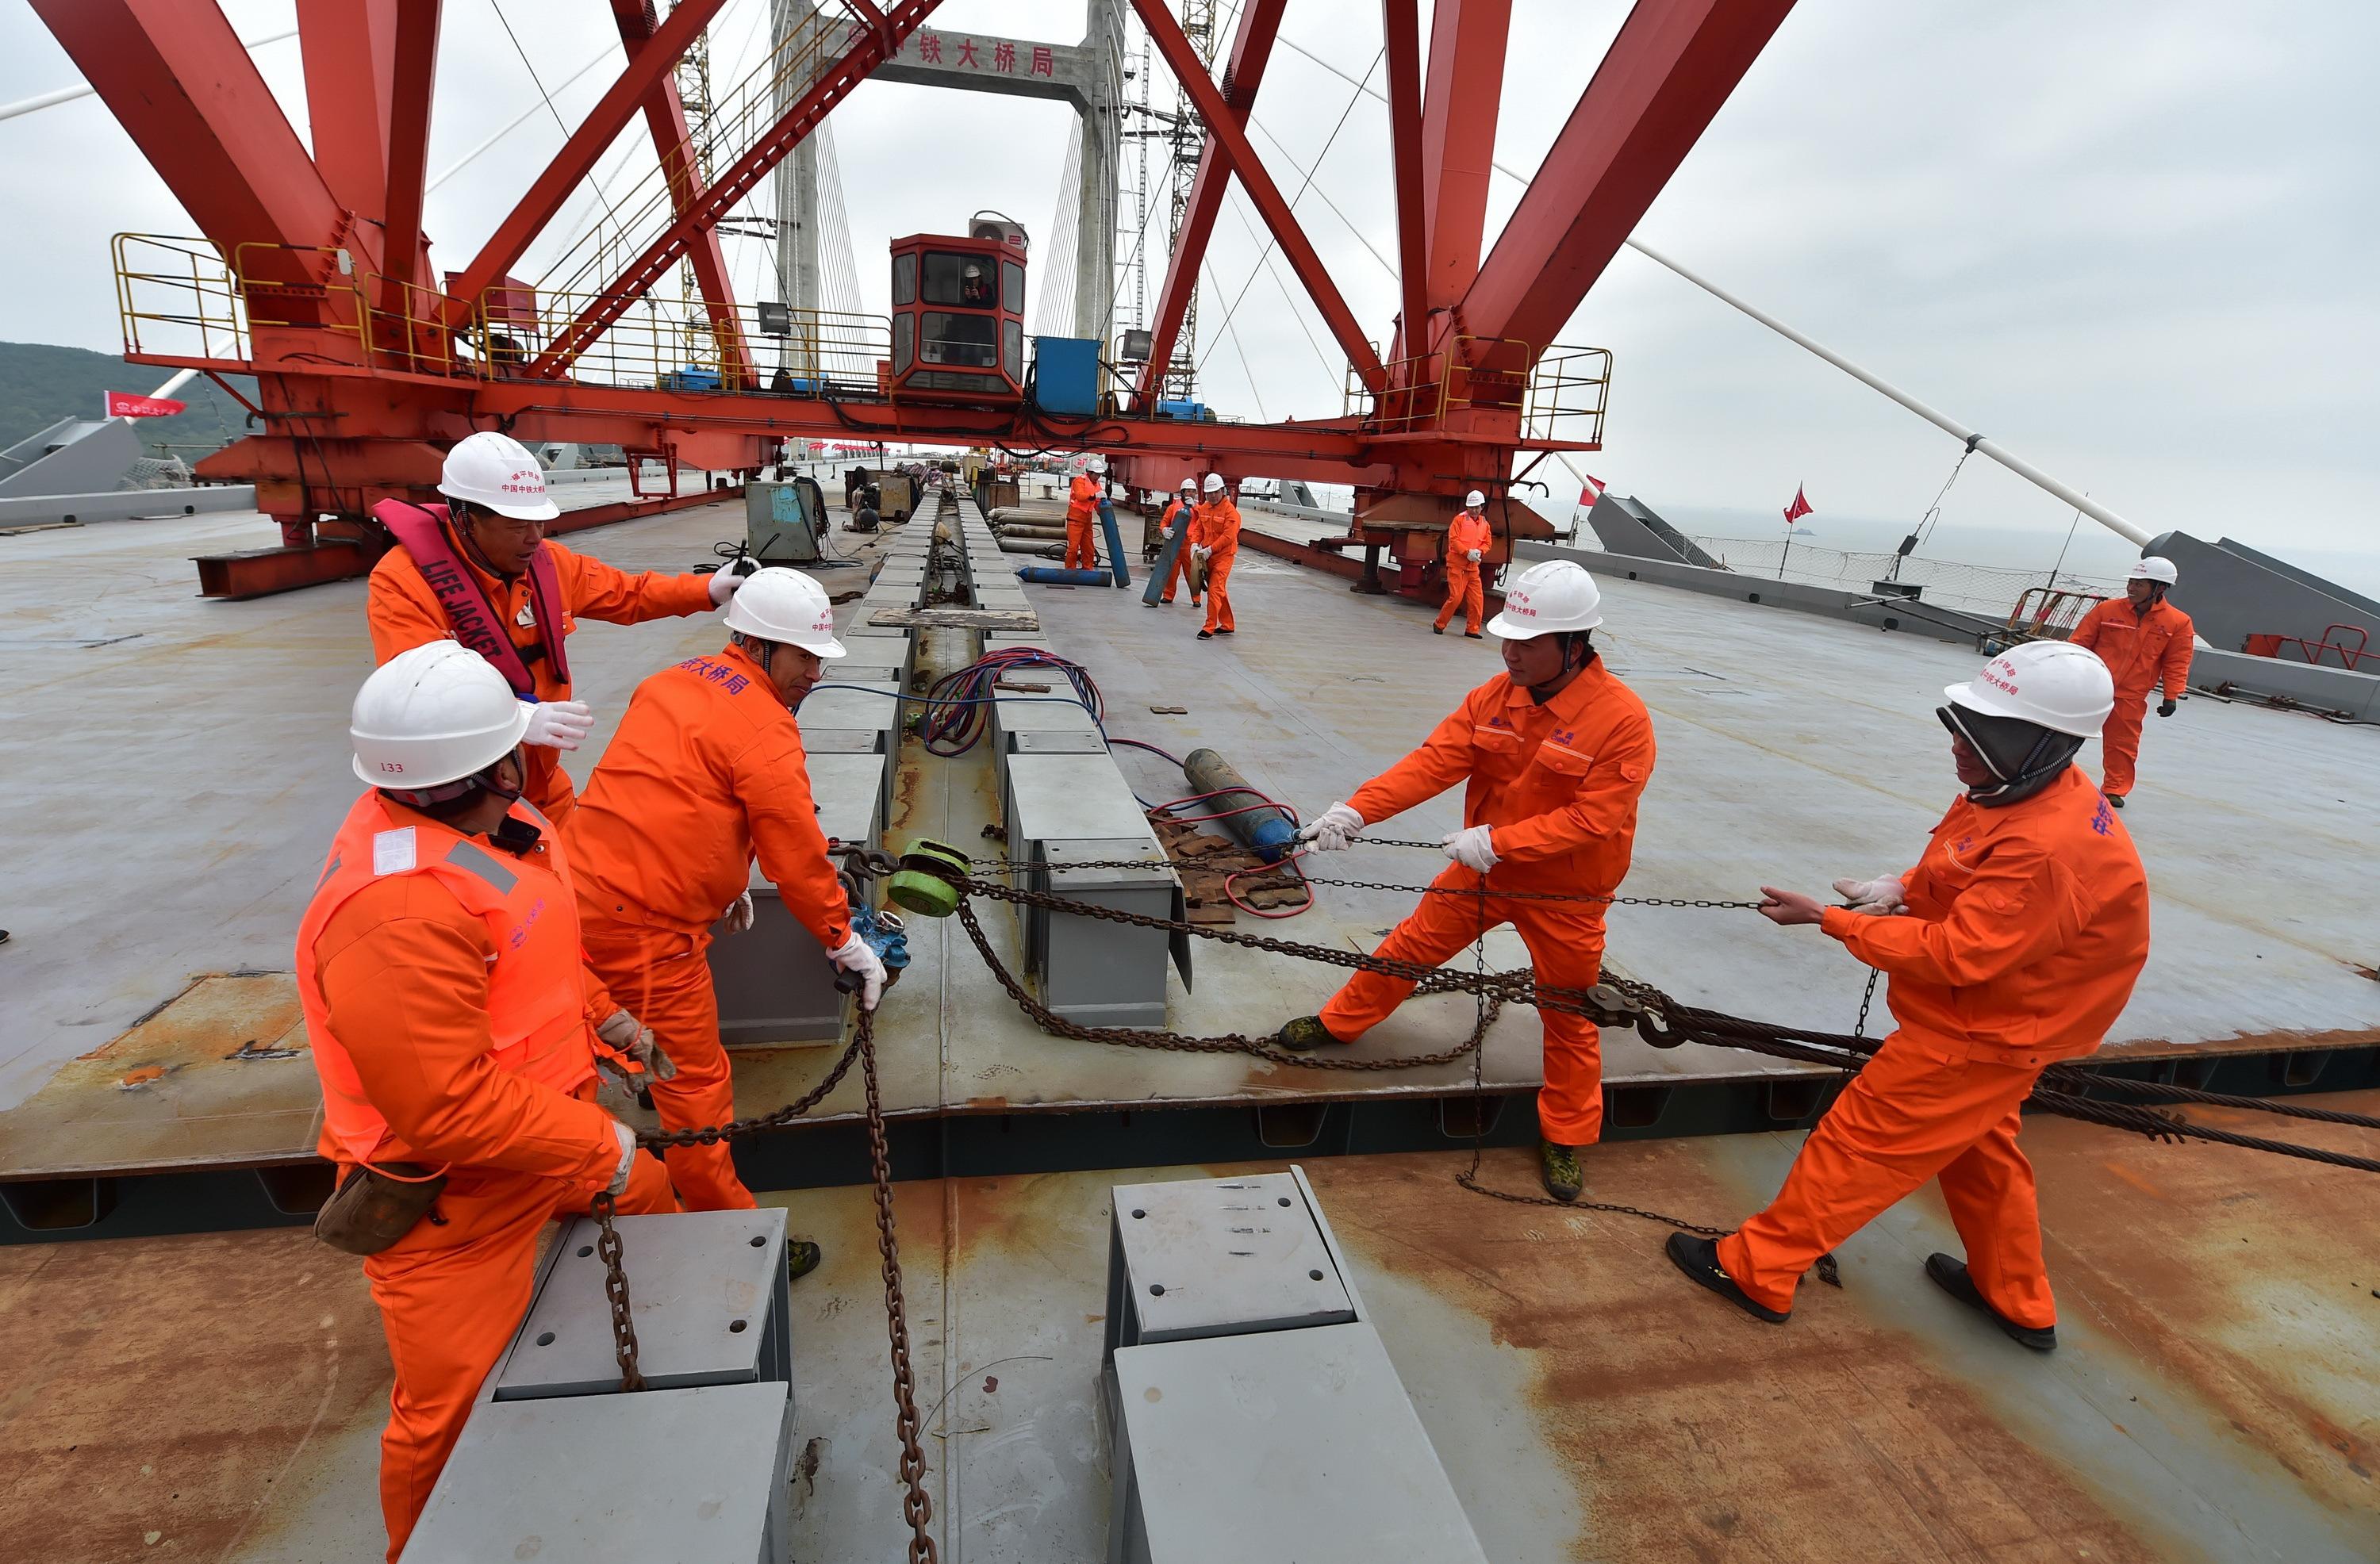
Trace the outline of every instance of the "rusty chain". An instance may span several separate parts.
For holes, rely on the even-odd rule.
[[[622,1376],[620,1388],[623,1392],[640,1391],[646,1388],[638,1364],[638,1345],[634,1327],[629,1287],[623,1263],[623,1246],[613,1223],[615,1199],[607,1189],[597,1193],[590,1201],[589,1213],[600,1228],[597,1248],[605,1270],[604,1287],[610,1310],[616,1358]]]
[[[1759,902],[1686,898],[1633,897],[1594,893],[1515,891],[1434,885],[1417,885],[1317,877],[1299,867],[1296,871],[1308,885],[1379,891],[1412,895],[1454,895],[1519,902],[1565,903],[1717,910],[1746,910],[1758,908]],[[1087,869],[1138,869],[1175,871],[1184,867],[1169,860],[1141,859],[1054,863],[1008,860],[971,863],[970,875],[1031,873]],[[1424,844],[1400,842],[1377,842],[1374,845],[1415,846]],[[1292,859],[1266,867],[1278,871],[1291,867]]]
[[[896,1407],[896,1427],[902,1449],[898,1471],[905,1488],[903,1503],[904,1516],[911,1531],[908,1551],[909,1564],[933,1564],[937,1549],[929,1530],[931,1504],[924,1490],[924,1465],[903,1286],[893,1214],[887,1134],[880,1094],[873,1038],[874,1011],[860,1011],[854,1037],[862,1066],[872,1183]]]

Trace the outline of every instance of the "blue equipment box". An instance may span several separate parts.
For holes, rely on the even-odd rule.
[[[1043,335],[1035,337],[1035,403],[1042,411],[1091,417],[1099,411],[1099,364],[1100,341]]]
[[[717,391],[722,389],[722,378],[718,370],[689,367],[683,370],[665,371],[658,378],[657,389],[678,391]]]
[[[1173,420],[1197,422],[1204,421],[1207,415],[1207,406],[1197,401],[1181,399],[1163,399],[1157,402],[1155,408],[1155,417]]]

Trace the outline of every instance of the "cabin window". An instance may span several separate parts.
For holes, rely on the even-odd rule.
[[[929,251],[925,253],[921,293],[925,303],[988,309],[995,307],[996,300],[991,273],[996,261],[984,256],[950,252]]]
[[[915,315],[902,312],[892,317],[892,358],[893,371],[897,374],[905,372],[909,369],[912,361]]]
[[[913,253],[894,256],[892,274],[892,302],[896,305],[905,305],[916,302],[917,283],[917,257]]]
[[[921,362],[969,368],[997,369],[997,317],[927,310],[921,316],[919,356]]]
[[[1011,381],[1022,381],[1021,353],[1021,321],[1009,318],[1002,323],[1002,356],[1004,371]]]
[[[1022,265],[1013,262],[1002,262],[1003,307],[1006,311],[1021,316],[1025,306],[1025,271]]]

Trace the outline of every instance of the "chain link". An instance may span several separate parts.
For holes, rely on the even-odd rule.
[[[610,1309],[616,1360],[622,1375],[620,1388],[624,1392],[638,1392],[647,1388],[638,1365],[638,1345],[634,1326],[629,1288],[623,1263],[624,1248],[613,1223],[615,1198],[608,1190],[594,1194],[589,1210],[600,1228],[597,1249],[605,1269],[605,1291]]]
[[[924,1464],[896,1232],[894,1223],[887,1133],[880,1101],[873,1038],[874,1011],[862,1010],[854,1034],[862,1066],[872,1184],[896,1408],[896,1427],[902,1449],[898,1471],[905,1489],[902,1509],[911,1533],[907,1554],[910,1564],[933,1564],[938,1553],[929,1530],[932,1505],[924,1489]]]
[[[1300,867],[1296,871],[1308,885],[1379,891],[1412,895],[1452,895],[1520,902],[1565,903],[1720,910],[1755,910],[1761,903],[1695,898],[1635,897],[1577,892],[1556,892],[1369,881],[1313,876]],[[1167,860],[1142,859],[1055,863],[1005,860],[972,863],[969,876],[1099,869],[1178,870],[1184,866]],[[1420,843],[1372,843],[1376,845],[1419,846]],[[1276,870],[1290,867],[1285,863],[1269,866]]]

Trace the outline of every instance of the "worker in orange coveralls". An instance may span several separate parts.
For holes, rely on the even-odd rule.
[[[674,1130],[727,1123],[736,1115],[708,955],[715,922],[741,933],[754,922],[748,876],[755,853],[791,913],[838,966],[861,975],[863,1008],[873,1008],[886,976],[878,955],[851,927],[847,901],[818,822],[794,709],[820,678],[822,659],[843,658],[826,590],[801,572],[773,566],[754,573],[728,606],[726,649],[666,668],[640,683],[565,833],[576,866],[586,952],[596,975],[653,1029],[675,1073],[649,1086],[663,1127]],[[691,1209],[752,1208],[724,1144],[665,1149],[672,1181]],[[789,1255],[795,1276],[816,1267],[819,1247],[803,1240]]]
[[[1206,573],[1207,616],[1196,638],[1207,639],[1235,633],[1235,622],[1228,593],[1228,578],[1236,556],[1242,519],[1225,479],[1219,474],[1208,473],[1202,481],[1203,501],[1192,515],[1192,550]]]
[[[1066,518],[1067,534],[1063,562],[1064,568],[1097,569],[1099,563],[1093,540],[1098,504],[1103,490],[1104,458],[1095,454],[1088,457],[1085,470],[1075,475],[1071,482]]]
[[[1416,750],[1300,830],[1299,840],[1321,851],[1347,847],[1364,829],[1464,782],[1463,829],[1443,839],[1452,865],[1375,953],[1435,967],[1493,927],[1509,923],[1521,934],[1539,984],[1585,990],[1599,982],[1607,902],[1519,900],[1521,892],[1609,897],[1629,869],[1638,803],[1655,765],[1655,734],[1645,704],[1598,660],[1590,634],[1603,621],[1595,580],[1577,564],[1559,560],[1533,565],[1513,581],[1489,631],[1501,639],[1506,673],[1480,686]],[[1602,1113],[1598,1030],[1585,1016],[1543,1009],[1544,1085],[1538,1096],[1541,1182],[1555,1199],[1575,1200],[1583,1185],[1576,1150],[1598,1140]],[[1353,1041],[1389,1015],[1414,989],[1414,982],[1360,971],[1314,1016],[1293,1019],[1279,1032],[1279,1043],[1295,1050]]]
[[[1178,493],[1171,502],[1160,521],[1160,537],[1167,541],[1172,540],[1178,528],[1192,527],[1198,503],[1198,479],[1185,477],[1182,481]],[[1184,538],[1182,547],[1174,551],[1173,561],[1160,600],[1167,605],[1173,601],[1177,585],[1182,582],[1194,557],[1188,538]],[[1203,600],[1194,578],[1191,603],[1194,607],[1201,605]]]
[[[2114,683],[2114,705],[2103,731],[2103,789],[2113,806],[2122,808],[2131,787],[2149,693],[2161,684],[2160,718],[2173,715],[2184,692],[2196,637],[2191,617],[2165,599],[2179,576],[2176,567],[2167,559],[2148,555],[2131,566],[2126,598],[2103,600],[2085,614],[2070,637],[2070,643],[2095,652],[2107,666]]]
[[[625,572],[543,539],[544,524],[559,515],[536,457],[515,439],[483,430],[458,443],[447,455],[439,488],[453,504],[422,506],[384,499],[371,512],[400,544],[381,558],[369,578],[367,612],[376,661],[383,663],[404,650],[436,640],[455,639],[487,659],[532,709],[525,741],[529,773],[525,795],[558,825],[576,802],[558,752],[576,749],[592,727],[588,704],[575,699],[564,641],[579,617],[623,624],[709,612],[735,591],[742,577],[724,570],[706,576]]]
[[[340,1180],[325,1221],[362,1196],[382,1202],[375,1222],[317,1230],[360,1255],[395,1368],[390,1420],[382,1440],[381,1496],[392,1561],[403,1548],[485,1377],[528,1308],[538,1234],[546,1222],[608,1190],[623,1213],[674,1209],[666,1171],[594,1098],[593,1030],[650,1065],[650,1036],[593,981],[582,964],[571,869],[548,821],[519,797],[528,709],[484,660],[451,640],[402,651],[367,679],[352,708],[355,769],[368,782],[333,843],[296,941],[297,982],[324,1101],[320,1147]]]
[[[1826,906],[1795,892],[1763,887],[1762,913],[1778,925],[1814,924],[1888,977],[1887,1001],[1898,1024],[1809,1134],[1774,1202],[1722,1240],[1672,1234],[1667,1252],[1692,1279],[1765,1321],[1784,1322],[1803,1270],[1930,1178],[1937,1180],[1967,1258],[1932,1254],[1924,1264],[1930,1279],[2028,1349],[2055,1348],[2055,1306],[2045,1268],[2033,1170],[2017,1145],[2022,1106],[2046,1065],[2093,1052],[2123,1009],[2149,953],[2149,898],[2143,865],[2120,821],[2072,758],[2106,719],[2114,693],[2106,667],[2092,654],[2062,642],[2019,645],[1947,692],[1944,721],[1964,795],[1953,801],[1916,867],[1896,877],[1834,882],[1848,904]]]
[[[1485,515],[1486,495],[1475,489],[1465,495],[1464,508],[1453,518],[1446,537],[1444,559],[1448,595],[1434,623],[1434,634],[1442,634],[1459,608],[1464,614],[1466,638],[1480,638],[1484,602],[1482,574],[1484,558],[1494,539]]]

